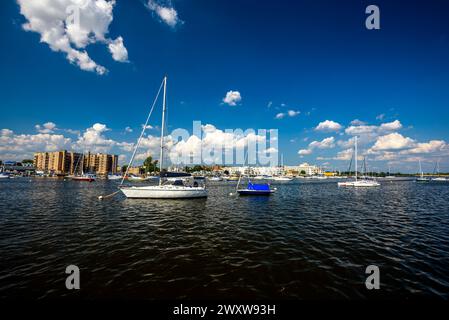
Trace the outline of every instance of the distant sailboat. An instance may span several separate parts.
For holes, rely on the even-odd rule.
[[[355,136],[355,144],[354,148],[355,160],[355,180],[351,181],[338,182],[338,186],[347,187],[373,187],[380,186],[380,183],[376,181],[372,180],[367,180],[366,178],[358,179],[358,171],[357,160],[358,162],[357,156],[358,158],[357,149],[357,136]]]
[[[420,177],[416,179],[416,182],[422,183],[426,183],[430,182],[430,178],[426,177],[424,177],[424,174],[422,169],[421,160],[419,160],[419,165]]]
[[[274,176],[270,179],[275,182],[280,182],[285,183],[289,182],[293,180],[293,178],[288,177],[284,175],[277,175],[279,176]],[[282,172],[284,172],[284,165],[283,154],[281,154],[281,164],[280,168],[282,168]]]
[[[275,190],[272,190],[269,183],[253,183],[249,180],[247,184],[246,188],[239,188],[241,179],[243,175],[244,174],[241,174],[238,180],[238,182],[236,187],[236,191],[239,195],[246,196],[251,196],[249,195],[258,196],[266,196],[271,194],[275,192]],[[245,153],[245,159],[244,161],[246,162],[247,153],[246,155]]]
[[[180,179],[172,181],[168,181],[163,175],[164,145],[165,120],[166,106],[166,99],[167,77],[164,77],[162,84],[163,86],[163,98],[162,119],[160,145],[160,174],[159,185],[145,186],[122,186],[120,189],[127,198],[167,199],[196,198],[202,198],[207,197],[208,193],[204,185],[200,186],[197,181],[193,181],[190,185],[185,179]],[[130,168],[140,142],[142,138],[161,89],[160,87],[146,122],[142,130],[141,136],[139,138],[128,166]],[[127,171],[124,176],[127,177]]]
[[[439,159],[436,164],[436,169],[437,177],[435,177],[431,178],[430,182],[443,183],[449,183],[449,178],[445,177],[441,177],[440,174],[439,163]]]
[[[88,173],[84,173],[83,162],[84,164],[84,154],[83,152],[81,159],[81,174],[76,174],[77,168],[80,161],[80,158],[78,158],[78,160],[74,170],[74,174],[67,177],[68,178],[74,181],[79,181],[92,182],[96,180],[96,176],[93,174]]]

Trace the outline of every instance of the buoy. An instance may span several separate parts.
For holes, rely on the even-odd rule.
[[[98,199],[101,200],[103,199],[103,196],[99,196]]]

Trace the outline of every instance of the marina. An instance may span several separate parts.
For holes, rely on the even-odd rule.
[[[235,183],[223,181],[208,184],[208,198],[189,200],[128,199],[120,194],[106,201],[99,201],[96,196],[116,191],[116,181],[100,180],[87,184],[48,178],[19,178],[0,181],[0,223],[3,235],[0,239],[0,252],[3,266],[0,272],[0,296],[38,298],[64,297],[69,294],[58,282],[64,282],[64,267],[75,262],[83,271],[83,290],[75,295],[87,298],[223,298],[233,295],[246,298],[361,298],[371,296],[364,286],[366,264],[375,264],[384,268],[381,291],[375,295],[383,298],[426,297],[448,298],[449,278],[446,271],[449,258],[449,226],[446,222],[449,197],[449,186],[442,184],[418,184],[413,180],[383,183],[377,188],[351,190],[338,187],[334,179],[320,180],[296,179],[290,183],[277,185],[277,192],[268,197],[239,197],[229,196],[235,189]]]

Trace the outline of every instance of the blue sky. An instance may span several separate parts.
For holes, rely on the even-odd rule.
[[[448,1],[375,1],[380,9],[381,30],[367,30],[365,8],[372,3],[364,1],[187,1],[161,1],[117,0],[106,17],[113,18],[111,23],[93,24],[93,28],[106,27],[90,44],[79,47],[72,41],[70,48],[86,53],[94,63],[108,70],[105,74],[82,69],[75,61],[69,62],[65,51],[51,49],[51,44],[40,40],[49,18],[40,8],[27,7],[26,1],[1,2],[1,42],[7,45],[0,52],[0,101],[3,111],[0,120],[1,135],[0,159],[25,157],[40,148],[51,150],[60,147],[84,148],[121,154],[124,162],[131,142],[135,141],[163,75],[168,74],[169,129],[180,127],[191,130],[193,119],[220,128],[279,128],[279,152],[284,155],[285,164],[312,163],[343,169],[348,165],[347,154],[354,132],[360,132],[361,148],[374,168],[384,170],[390,164],[394,169],[404,171],[416,170],[419,158],[430,172],[435,161],[440,160],[442,170],[449,171],[449,126],[449,26],[447,19]],[[223,99],[230,90],[239,92],[241,99],[235,106],[224,103]],[[107,46],[119,37],[124,41],[118,49],[122,56],[114,58]],[[31,21],[31,30],[26,31],[23,25]],[[157,129],[151,129],[150,134],[157,137]],[[159,125],[159,116],[152,125]],[[33,24],[38,18],[42,25]]]

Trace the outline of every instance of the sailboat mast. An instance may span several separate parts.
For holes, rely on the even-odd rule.
[[[159,180],[159,185],[163,184],[162,183],[162,175],[161,177],[162,172],[164,155],[164,138],[165,122],[166,102],[166,94],[167,78],[165,75],[164,80],[163,100],[162,120],[161,130],[160,149],[160,174],[161,178]]]
[[[357,175],[358,166],[357,157],[358,159],[357,151],[358,153],[357,146],[357,136],[355,136],[355,179],[357,182],[358,173]]]
[[[422,169],[421,160],[419,160],[419,164],[420,174],[421,178],[423,178],[423,173]]]

